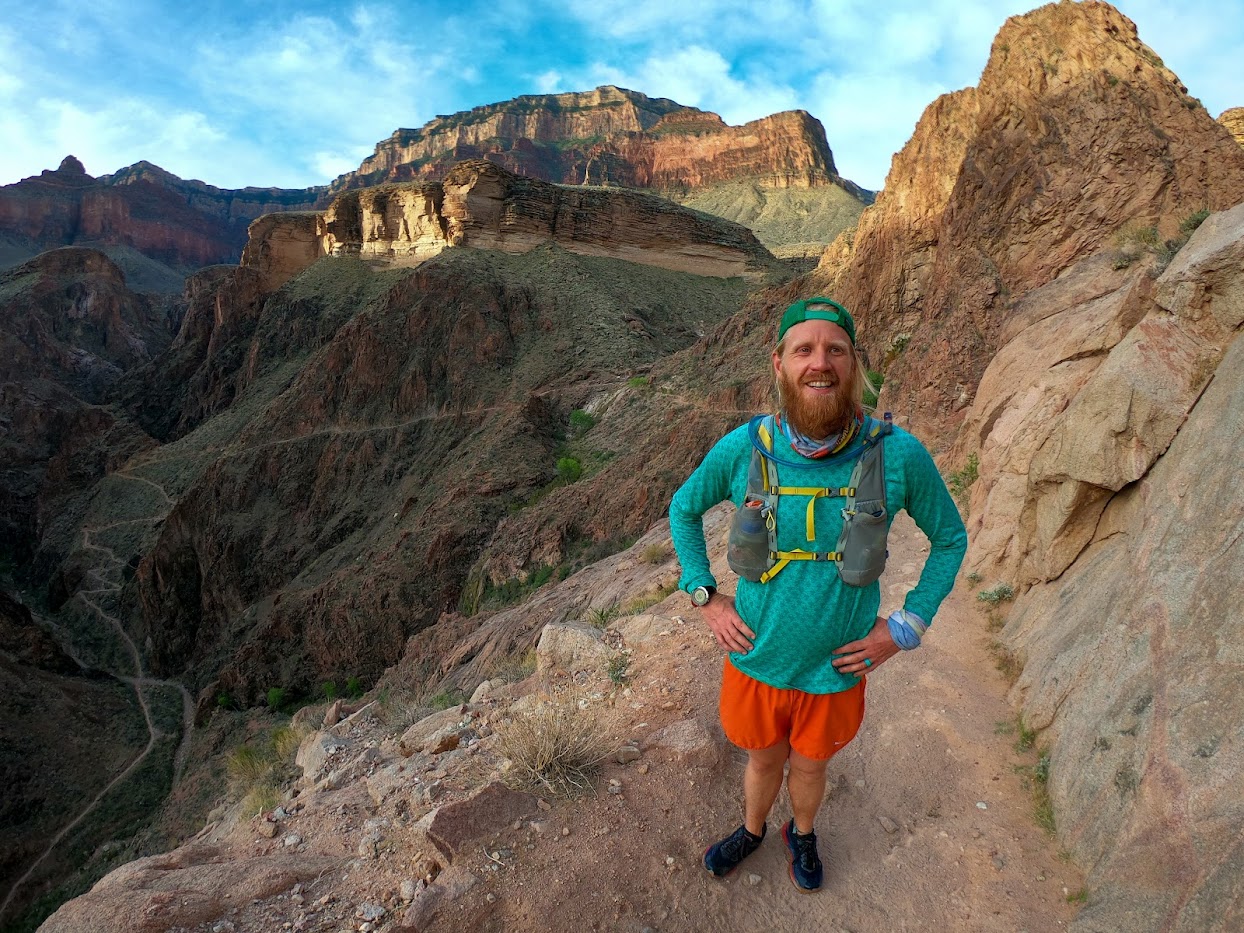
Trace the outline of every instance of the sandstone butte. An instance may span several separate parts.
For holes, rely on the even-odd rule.
[[[484,589],[566,559],[586,540],[644,532],[674,486],[739,412],[765,403],[768,379],[751,349],[772,335],[772,318],[794,295],[831,289],[856,309],[873,363],[886,369],[883,403],[963,473],[974,456],[979,476],[970,486],[968,572],[976,588],[1005,583],[998,650],[1018,672],[1010,696],[1046,758],[1058,842],[1087,871],[1075,932],[1236,930],[1241,919],[1244,813],[1235,784],[1242,773],[1238,609],[1244,516],[1232,495],[1244,442],[1244,154],[1222,124],[1214,121],[1140,40],[1131,21],[1101,2],[1049,5],[1005,24],[978,86],[934,101],[897,157],[884,192],[810,278],[755,293],[740,313],[713,324],[707,312],[724,294],[693,294],[691,278],[645,280],[636,302],[659,285],[701,302],[702,339],[661,359],[650,348],[677,335],[651,306],[618,323],[597,312],[574,321],[576,335],[599,324],[611,358],[648,359],[646,388],[614,375],[598,385],[540,368],[583,359],[579,371],[609,374],[592,340],[523,349],[532,334],[564,332],[540,291],[551,279],[590,282],[588,294],[608,287],[606,261],[545,245],[517,256],[448,249],[413,269],[311,263],[274,293],[284,278],[259,255],[234,272],[204,272],[164,370],[144,376],[158,391],[141,419],[180,439],[155,448],[107,479],[107,492],[78,507],[94,551],[70,527],[48,526],[38,545],[63,598],[135,565],[132,587],[144,605],[132,627],[144,636],[155,675],[208,681],[198,705],[205,728],[221,687],[257,698],[272,671],[296,661],[333,669],[401,657],[384,682],[472,689],[508,657],[535,646],[546,624],[605,608],[643,578],[640,551],[550,585],[528,606],[471,616],[449,611],[410,637],[409,604],[468,589],[456,572],[474,562],[471,578]],[[497,835],[515,818],[509,798],[487,789],[489,818],[459,797],[438,759],[454,741],[488,740],[475,725],[445,718],[368,751],[354,720],[327,723],[299,751],[308,813],[334,828],[331,853],[276,837],[289,813],[272,810],[249,824],[222,808],[202,844],[188,846],[111,874],[88,896],[69,903],[47,929],[85,929],[85,921],[138,916],[207,924],[257,898],[259,910],[292,919],[326,854],[355,878],[368,872],[386,837],[423,836],[425,861],[411,867],[411,898],[391,897],[401,925],[448,930],[458,908],[488,911],[479,877],[508,856],[491,848],[471,860],[462,846],[483,823]],[[495,496],[535,488],[567,409],[590,408],[598,420],[584,444],[610,453],[596,473],[511,511],[487,505]],[[134,562],[99,563],[122,489],[142,489],[128,528],[147,528]],[[338,242],[366,244],[364,218],[394,243],[389,217],[406,217],[375,204],[345,213]],[[675,627],[684,602],[625,629],[634,641]],[[706,742],[677,741],[703,778],[722,766]],[[382,808],[409,798],[428,823],[395,830],[403,818]],[[505,396],[488,380],[523,374],[522,392]],[[398,823],[338,825],[375,808]],[[362,912],[370,891],[333,888]],[[375,303],[347,315],[330,295]],[[470,379],[449,365],[473,347]],[[600,646],[581,644],[577,661],[608,657]],[[318,219],[299,243],[320,250]],[[674,275],[656,267],[631,266],[640,275]]]
[[[381,185],[338,195],[323,213],[272,214],[253,223],[241,265],[259,271],[262,290],[271,292],[323,256],[346,256],[398,266],[416,265],[452,246],[524,253],[549,242],[577,254],[613,258],[694,274],[721,277],[763,275],[775,265],[771,256],[745,227],[675,207],[669,201],[639,192],[575,188],[516,176],[487,160],[457,163],[443,181]]]

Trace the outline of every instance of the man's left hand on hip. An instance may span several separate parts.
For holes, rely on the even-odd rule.
[[[882,664],[900,651],[890,635],[885,617],[878,616],[872,629],[864,638],[845,644],[838,649],[832,661],[833,666],[841,673],[859,676],[873,672]]]

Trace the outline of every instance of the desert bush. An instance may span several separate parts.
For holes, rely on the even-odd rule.
[[[628,601],[619,608],[618,615],[624,616],[637,614],[665,599],[675,591],[676,585],[671,583],[656,590],[634,598]]]
[[[586,789],[601,762],[616,750],[617,744],[611,727],[600,710],[568,694],[554,699],[497,725],[499,749],[511,763],[507,778],[518,787],[569,796]]]
[[[669,544],[665,542],[658,542],[646,546],[640,551],[639,558],[643,563],[654,565],[660,564],[666,561],[672,555],[672,550]]]
[[[999,583],[989,589],[980,591],[977,595],[977,599],[992,606],[1007,600],[1013,599],[1015,595],[1014,587],[1008,583]]]
[[[229,778],[237,784],[249,787],[271,776],[276,763],[275,757],[271,749],[250,744],[243,744],[234,749],[226,758],[226,770]]]
[[[586,615],[585,620],[594,627],[601,629],[607,628],[610,623],[621,615],[621,611],[617,603],[612,603],[607,606],[594,608],[590,609]]]
[[[276,729],[273,733],[271,743],[274,754],[277,760],[283,762],[291,762],[297,752],[305,733],[290,726],[283,726]]]
[[[966,507],[970,489],[979,477],[979,456],[975,453],[970,453],[965,466],[959,470],[951,472],[947,478],[947,486],[952,496],[961,507]]]

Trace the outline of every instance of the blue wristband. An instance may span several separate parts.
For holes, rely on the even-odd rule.
[[[925,621],[913,613],[901,609],[891,613],[887,620],[888,629],[893,640],[898,647],[904,650],[912,650],[920,646],[922,638],[928,627]]]

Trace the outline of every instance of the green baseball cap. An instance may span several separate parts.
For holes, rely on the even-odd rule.
[[[830,299],[822,297],[814,297],[796,302],[788,307],[783,315],[778,334],[779,344],[789,329],[796,324],[809,320],[824,320],[838,325],[845,330],[854,346],[856,341],[855,324],[849,312],[840,304]]]

